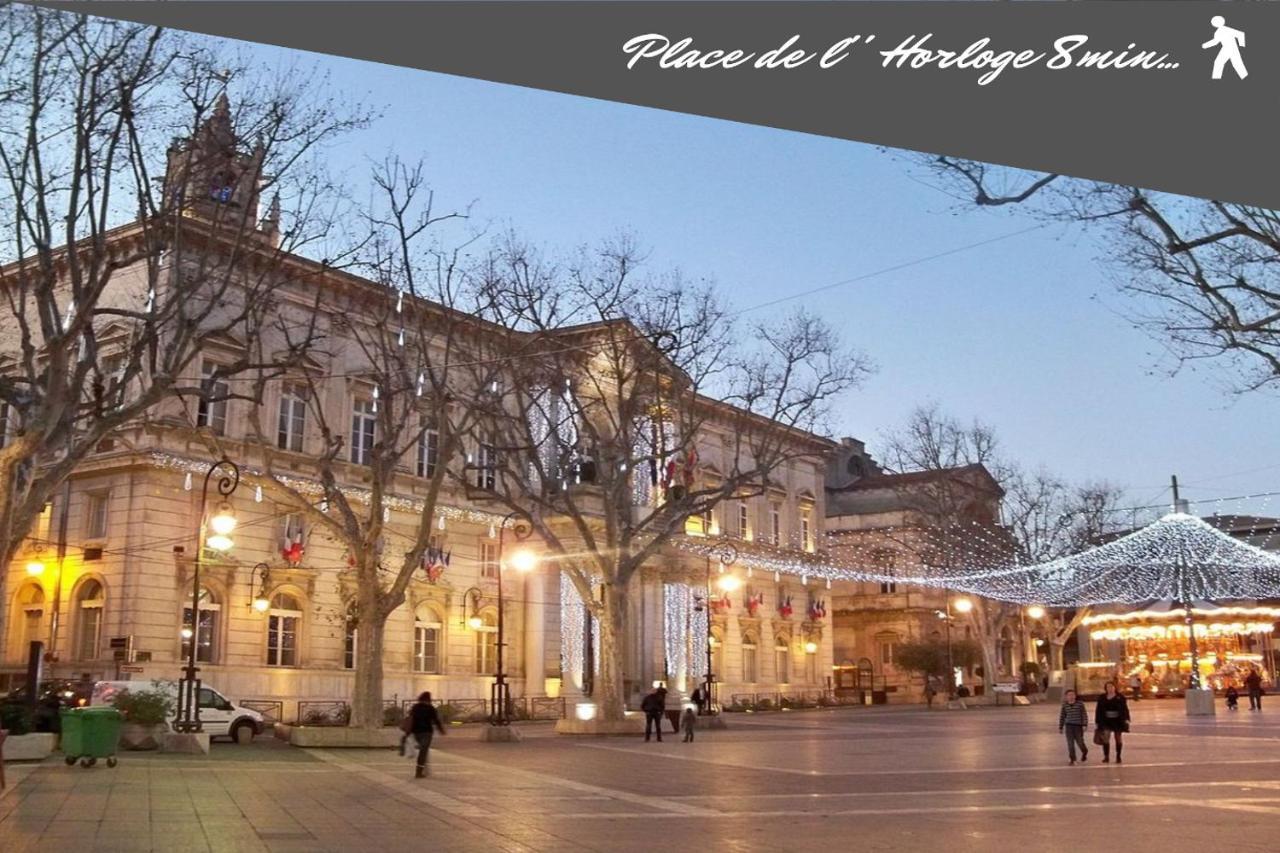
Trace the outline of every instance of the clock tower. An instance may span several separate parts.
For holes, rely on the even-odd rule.
[[[167,167],[164,185],[164,203],[167,210],[180,210],[183,215],[227,224],[248,230],[257,226],[259,212],[259,195],[263,177],[264,150],[260,142],[249,151],[241,147],[233,129],[229,102],[225,91],[217,98],[212,112],[189,139],[175,139],[167,153]]]

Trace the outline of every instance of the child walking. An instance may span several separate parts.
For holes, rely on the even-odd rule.
[[[694,739],[694,732],[696,724],[696,714],[693,707],[686,707],[681,716],[681,727],[684,733],[683,742],[692,742]]]
[[[1088,724],[1088,713],[1085,703],[1079,699],[1075,690],[1067,690],[1061,707],[1059,721],[1059,731],[1066,736],[1070,765],[1076,765],[1076,746],[1079,746],[1081,754],[1080,759],[1082,763],[1087,762],[1088,750],[1083,736]]]

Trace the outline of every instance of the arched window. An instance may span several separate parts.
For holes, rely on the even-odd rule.
[[[214,663],[217,659],[216,650],[218,621],[222,604],[208,588],[201,587],[198,600],[199,613],[198,626],[195,630],[196,658],[198,662]],[[181,659],[185,661],[189,659],[192,636],[192,613],[189,599],[183,609],[183,622]]]
[[[29,652],[29,643],[41,640],[45,602],[44,590],[37,583],[28,583],[19,593],[17,600],[18,604],[17,618],[19,627],[18,638],[17,657],[25,660]]]
[[[787,637],[779,635],[775,640],[775,657],[776,679],[778,683],[788,683],[790,679],[790,646]]]
[[[723,632],[721,628],[717,627],[712,629],[711,635],[709,639],[713,651],[712,659],[713,675],[717,681],[721,681],[725,680],[725,662],[724,651]]]
[[[267,666],[298,666],[298,644],[302,613],[302,609],[298,599],[289,593],[279,592],[274,595],[270,602],[268,619]]]
[[[497,639],[496,614],[490,610],[481,614],[481,625],[476,628],[475,667],[476,674],[492,674],[496,672]]]
[[[88,580],[81,585],[75,595],[75,625],[74,660],[93,660],[97,658],[100,645],[104,604],[104,592],[102,584],[96,580]]]
[[[425,604],[416,609],[415,618],[413,652],[413,671],[420,673],[439,673],[441,669],[441,640],[443,624],[435,610]],[[494,636],[496,643],[496,632]]]
[[[743,639],[742,646],[742,666],[743,682],[748,683],[754,683],[758,681],[758,645],[757,638],[751,634],[746,634]]]

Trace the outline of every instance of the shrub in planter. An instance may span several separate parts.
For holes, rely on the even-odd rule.
[[[383,712],[383,726],[399,726],[405,715],[405,713],[397,706],[386,706]]]
[[[759,710],[764,711],[774,710],[774,703],[772,699],[765,698],[760,700],[759,705]]]
[[[168,730],[168,720],[173,710],[173,700],[168,693],[150,690],[125,690],[116,695],[112,704],[124,717],[120,735],[120,748],[128,750],[150,750],[159,748],[160,737]]]
[[[7,730],[10,736],[20,736],[34,731],[33,720],[29,709],[23,704],[10,704],[0,705],[0,729]]]

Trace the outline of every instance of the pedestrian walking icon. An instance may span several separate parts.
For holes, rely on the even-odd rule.
[[[1225,67],[1228,62],[1241,80],[1249,76],[1241,55],[1241,50],[1245,45],[1245,35],[1243,31],[1226,26],[1224,17],[1219,15],[1212,18],[1210,22],[1215,29],[1213,38],[1202,45],[1202,49],[1208,49],[1217,46],[1219,51],[1213,65],[1212,78],[1217,80],[1222,78]]]

